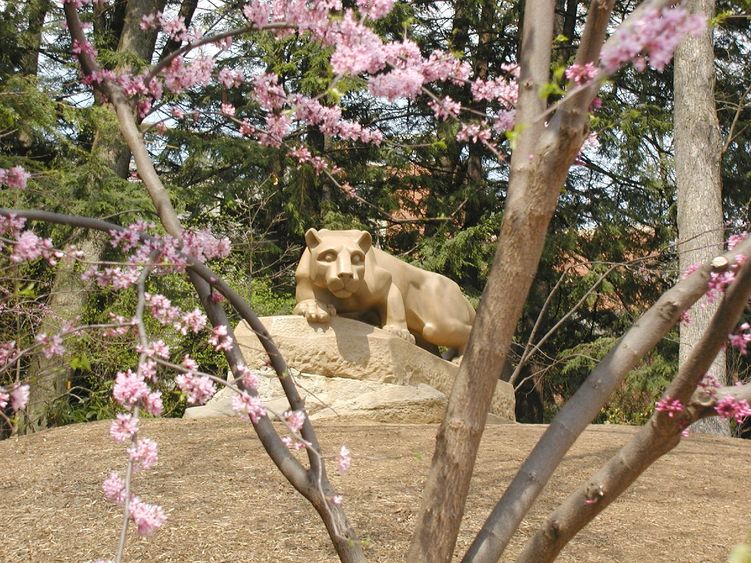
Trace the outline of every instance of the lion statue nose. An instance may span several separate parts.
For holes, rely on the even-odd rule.
[[[351,272],[339,272],[338,275],[339,278],[344,280],[353,278],[353,273]]]

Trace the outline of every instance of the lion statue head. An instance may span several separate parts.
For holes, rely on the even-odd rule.
[[[336,298],[345,299],[357,292],[363,281],[366,270],[366,257],[372,246],[372,238],[368,232],[356,230],[343,230],[331,231],[327,229],[318,230],[311,228],[305,234],[306,243],[311,255],[310,270],[311,281],[318,287],[327,288]]]

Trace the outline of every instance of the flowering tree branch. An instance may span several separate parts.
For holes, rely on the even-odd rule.
[[[265,415],[251,420],[262,443],[274,462],[293,486],[311,502],[321,516],[339,556],[346,561],[358,561],[363,559],[361,547],[342,509],[332,501],[333,495],[321,495],[319,491],[326,493],[333,490],[326,477],[318,444],[312,426],[306,417],[303,436],[316,451],[309,456],[311,466],[309,472],[304,470],[291,454],[274,429],[269,418]],[[108,78],[104,78],[99,86],[115,108],[121,132],[133,155],[140,176],[144,183],[164,228],[171,236],[179,236],[183,229],[145,146],[130,105],[120,87]],[[232,340],[232,346],[224,352],[232,369],[240,379],[242,373],[239,366],[243,365],[243,359],[223,309],[212,300],[211,283],[219,283],[218,276],[212,276],[209,283],[199,275],[200,267],[189,270],[189,276],[213,325],[217,327],[225,327],[226,333]],[[284,389],[292,408],[304,406],[280,355],[276,349],[270,356],[278,371]],[[87,42],[75,7],[72,3],[65,3],[64,8],[71,37],[81,45]],[[81,48],[78,56],[84,73],[89,74],[100,70],[90,50]],[[270,349],[271,342],[267,332],[262,340],[266,349]],[[261,330],[263,335],[265,331],[256,318],[250,325]]]
[[[581,487],[573,493],[551,514],[543,525],[528,542],[518,561],[533,562],[552,561],[571,538],[633,483],[653,462],[676,446],[684,429],[703,416],[712,415],[709,405],[688,404],[690,399],[707,372],[717,354],[721,351],[742,314],[751,294],[751,265],[747,259],[728,289],[701,340],[694,346],[689,357],[665,393],[676,409],[657,409],[648,423],[641,428],[638,434]],[[735,254],[751,251],[751,244],[745,244],[745,249],[737,248]],[[735,397],[744,396],[742,392],[736,392]],[[715,407],[717,393],[711,403]]]

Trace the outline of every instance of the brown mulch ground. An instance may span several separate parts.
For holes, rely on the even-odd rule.
[[[285,481],[267,458],[249,426],[236,419],[157,420],[142,422],[143,435],[156,439],[161,447],[159,465],[135,481],[136,492],[147,502],[158,502],[170,513],[168,523],[152,538],[131,537],[126,554],[127,561],[216,562],[325,562],[337,560],[314,510]],[[751,525],[751,489],[746,478],[751,464],[751,442],[698,436],[689,438],[645,473],[632,488],[589,526],[561,553],[561,561],[680,562],[725,561],[732,545],[742,541]],[[84,561],[113,555],[120,522],[119,509],[104,500],[100,489],[103,478],[123,465],[124,449],[109,439],[107,421],[61,428],[0,442],[0,496],[3,516],[0,562]],[[325,451],[336,452],[343,442],[353,451],[353,466],[345,476],[332,475],[371,561],[403,561],[433,447],[435,425],[350,425],[330,422],[317,424]],[[483,441],[457,550],[461,554],[545,427],[522,425],[489,426]],[[634,434],[635,428],[593,425],[577,442],[521,529],[503,560],[512,560],[536,525],[574,485],[586,478]]]

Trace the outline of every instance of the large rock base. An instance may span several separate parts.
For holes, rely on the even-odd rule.
[[[312,419],[336,416],[355,416],[386,422],[407,422],[420,423],[439,422],[444,414],[446,402],[458,370],[457,366],[381,329],[351,319],[336,317],[326,324],[311,324],[301,316],[279,316],[260,318],[293,373],[302,372],[296,378]],[[241,322],[234,332],[248,367],[257,368],[268,363],[268,358],[258,338],[245,322]],[[514,422],[514,394],[512,386],[499,380],[492,400],[490,410],[492,422]],[[231,391],[223,390],[205,406],[186,410],[186,417],[231,414]],[[267,370],[273,376],[263,381],[259,393],[268,407],[280,413],[288,408],[279,384],[272,372]]]

